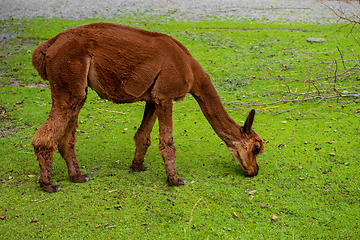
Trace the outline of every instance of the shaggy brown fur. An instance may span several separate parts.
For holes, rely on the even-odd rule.
[[[170,185],[181,185],[185,183],[184,179],[178,177],[175,167],[175,147],[173,143],[173,127],[172,114],[173,102],[183,99],[187,93],[192,94],[200,106],[203,113],[217,134],[226,144],[234,158],[248,176],[255,176],[258,172],[258,167],[255,156],[265,149],[262,140],[251,128],[253,122],[255,111],[251,111],[243,128],[237,125],[225,110],[214,88],[208,75],[182,44],[171,37],[160,33],[150,32],[125,26],[108,23],[96,23],[67,30],[39,45],[33,53],[32,63],[43,79],[48,80],[51,88],[52,108],[46,121],[35,134],[32,143],[41,169],[40,184],[47,192],[56,192],[62,188],[52,185],[52,155],[57,148],[67,163],[69,176],[73,182],[83,182],[91,180],[80,173],[75,153],[75,136],[79,111],[85,102],[88,86],[96,91],[100,97],[111,100],[115,103],[129,103],[137,101],[146,101],[144,117],[140,126],[134,137],[136,149],[131,168],[136,171],[142,171],[146,169],[143,163],[145,154],[150,144],[150,133],[157,117],[159,121],[159,150],[164,161],[168,181]]]

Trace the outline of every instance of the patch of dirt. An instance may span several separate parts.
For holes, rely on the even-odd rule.
[[[14,131],[16,124],[11,122],[11,119],[8,117],[7,110],[5,107],[1,107],[0,112],[0,138],[4,138],[10,133],[14,132]],[[9,122],[11,123],[8,125],[4,123]]]
[[[76,19],[89,18],[112,18],[126,14],[133,13],[151,15],[165,15],[178,20],[184,20],[193,19],[197,20],[206,19],[211,19],[211,16],[239,19],[263,19],[268,21],[287,20],[293,21],[318,22],[336,22],[337,18],[332,13],[323,3],[332,7],[344,9],[351,14],[352,5],[359,6],[359,0],[337,0],[270,0],[201,0],[197,1],[181,0],[163,0],[141,1],[117,0],[95,1],[74,0],[70,1],[10,0],[8,1],[0,1],[0,19],[16,19],[38,17],[55,17]]]
[[[24,87],[41,88],[47,88],[48,86],[48,84],[34,83],[33,83],[19,84],[21,83],[17,80],[13,79],[12,78],[8,84],[0,83],[0,86],[5,86],[5,85],[9,86]]]

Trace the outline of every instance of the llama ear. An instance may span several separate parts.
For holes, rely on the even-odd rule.
[[[255,114],[255,111],[256,110],[252,109],[249,114],[245,122],[244,126],[244,130],[246,134],[250,135],[251,131],[250,132],[253,123]]]

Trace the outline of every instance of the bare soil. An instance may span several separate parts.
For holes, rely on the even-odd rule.
[[[331,1],[309,0],[221,0],[200,0],[196,1],[188,0],[110,0],[103,1],[95,0],[7,0],[0,1],[0,19],[25,18],[29,18],[38,16],[51,17],[60,17],[78,19],[86,17],[92,18],[97,17],[109,18],[133,12],[153,15],[158,14],[170,14],[172,18],[181,20],[194,19],[201,19],[215,17],[231,17],[237,19],[262,19],[270,21],[280,20],[287,21],[321,22],[336,21],[336,19],[328,8],[324,4],[334,8],[350,11],[354,8],[351,5],[359,7],[359,1]]]

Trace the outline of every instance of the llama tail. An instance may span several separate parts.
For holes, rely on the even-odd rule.
[[[47,80],[46,65],[46,61],[45,57],[47,49],[56,41],[56,38],[53,38],[49,40],[40,44],[34,51],[32,55],[32,63],[34,67],[39,73],[42,79]]]

